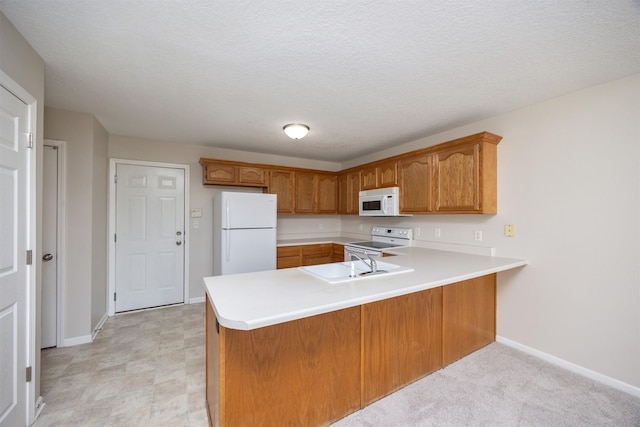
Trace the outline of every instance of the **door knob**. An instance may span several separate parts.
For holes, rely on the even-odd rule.
[[[176,245],[180,246],[182,243],[181,241],[176,241]]]
[[[48,253],[44,255],[42,259],[45,261],[49,261],[53,259],[53,255],[49,253]]]
[[[180,232],[179,230],[176,234],[177,236],[181,236],[182,234],[181,230]]]

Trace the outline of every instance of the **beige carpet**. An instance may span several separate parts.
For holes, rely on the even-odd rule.
[[[494,343],[463,359],[335,423],[331,427],[376,426],[616,426],[640,426],[640,399],[570,372],[498,343]]]

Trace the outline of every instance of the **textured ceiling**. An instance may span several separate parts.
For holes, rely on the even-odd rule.
[[[640,72],[640,3],[636,0],[554,0],[466,1],[446,0],[310,1],[260,0],[242,1],[0,0],[0,9],[47,63],[45,105],[94,114],[110,134],[122,135],[335,161],[341,161],[436,133],[566,93]],[[312,131],[301,141],[290,140],[282,131],[282,125],[292,122],[308,123]]]

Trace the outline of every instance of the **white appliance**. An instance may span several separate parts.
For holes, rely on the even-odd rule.
[[[270,270],[276,270],[276,246],[277,200],[276,195],[270,194],[230,192],[221,192],[219,196],[214,197],[213,228],[214,275],[222,275]]]
[[[400,196],[399,191],[399,187],[391,187],[379,189],[362,191],[359,192],[359,216],[410,216],[400,214],[399,200]]]
[[[366,260],[367,254],[369,257],[382,258],[384,249],[397,248],[411,246],[412,240],[412,228],[393,227],[376,226],[372,227],[371,241],[367,241],[351,243],[346,244],[344,248],[344,261],[351,261],[351,252]]]

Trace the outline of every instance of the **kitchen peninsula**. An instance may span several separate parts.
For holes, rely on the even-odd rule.
[[[207,355],[206,394],[210,424],[225,426],[256,425],[324,425],[337,420],[406,385],[455,361],[495,340],[495,311],[496,273],[526,265],[527,261],[410,247],[394,250],[393,264],[413,268],[412,272],[354,280],[332,285],[297,268],[238,275],[209,277],[204,279],[207,296]]]

